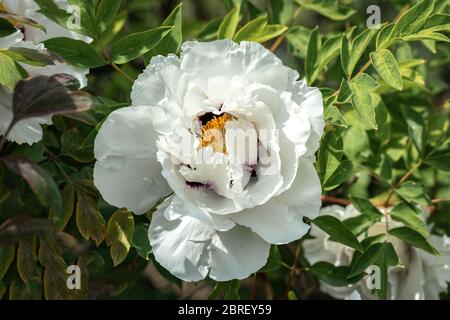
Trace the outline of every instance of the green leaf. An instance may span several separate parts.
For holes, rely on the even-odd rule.
[[[84,192],[78,191],[76,196],[78,197],[76,207],[76,222],[78,229],[83,237],[87,240],[91,239],[95,241],[97,246],[98,247],[105,237],[106,228],[106,224],[104,219],[102,215],[98,209],[96,201],[89,195]]]
[[[108,64],[108,62],[103,58],[98,53],[93,46],[83,41],[69,38],[65,37],[57,37],[59,38],[54,38],[44,41],[44,45],[48,50],[57,54],[64,58],[68,62],[73,65],[84,68],[96,68]]]
[[[84,137],[83,131],[82,133],[78,127],[74,127],[68,130],[67,130],[62,134],[61,139],[61,155],[69,156],[77,161],[81,163],[89,163],[94,160],[94,156],[93,149],[89,147],[83,147],[82,145]]]
[[[92,100],[90,95],[86,92],[78,91],[79,83],[77,79],[67,74],[57,74],[50,77],[46,76],[39,76],[26,80],[19,81],[14,92],[13,102],[14,122],[33,117],[38,117],[57,114],[61,114],[79,112],[89,110],[92,105]]]
[[[357,210],[364,215],[370,218],[374,222],[378,221],[383,217],[383,213],[382,213],[367,199],[359,197],[353,196],[350,198],[352,199],[352,203]]]
[[[447,160],[450,159],[450,152],[448,151],[444,151],[442,152],[438,152],[427,158],[424,162],[429,165],[437,169],[438,170],[449,172],[450,170],[450,161]]]
[[[391,41],[390,37],[394,24],[390,23],[391,24],[387,24],[381,28],[381,29],[378,33],[376,39],[376,50],[378,51],[383,49],[389,46]]]
[[[35,66],[41,66],[54,65],[54,63],[57,59],[51,54],[46,50],[33,49],[27,48],[16,47],[12,47],[2,52],[10,56],[14,61]]]
[[[218,37],[217,36],[217,35],[219,27],[222,21],[222,18],[217,18],[211,20],[207,23],[206,24],[198,34],[198,38],[205,40],[210,40]]]
[[[315,225],[330,235],[333,241],[336,241],[348,246],[356,250],[361,251],[363,250],[362,246],[352,232],[338,219],[332,216],[327,215],[323,215],[318,217],[312,221]]]
[[[0,246],[0,281],[1,281],[7,272],[10,266],[14,259],[15,255],[15,246],[11,245],[4,245]]]
[[[414,206],[405,202],[400,202],[391,210],[390,215],[394,220],[399,221],[426,237],[429,236],[429,233],[426,225],[420,217],[421,212]]]
[[[104,33],[114,20],[116,16],[121,4],[121,0],[100,0],[96,11],[95,18],[97,24],[99,28],[99,33]]]
[[[318,65],[316,70],[315,71],[316,75],[315,73],[315,79],[319,73],[324,69],[325,69],[330,62],[339,54],[341,46],[341,36],[336,36],[328,38],[325,42],[324,42],[319,51]]]
[[[449,31],[450,29],[450,15],[448,14],[438,13],[430,16],[427,20],[425,24],[424,29],[428,31]]]
[[[286,25],[292,17],[292,13],[294,9],[294,5],[292,1],[293,0],[270,0],[271,17],[271,21],[275,22],[274,23]]]
[[[87,11],[88,7],[90,1],[80,0],[69,0],[69,4],[73,5],[77,5],[80,9],[80,18],[81,25],[79,29],[74,29],[73,31],[84,35],[94,39],[97,37],[97,33],[96,24],[93,15]],[[59,8],[57,4],[52,0],[34,0],[40,7],[39,12],[43,14],[48,18],[62,27],[67,29],[67,22],[72,20],[72,14],[68,13],[66,10]]]
[[[272,245],[270,249],[270,253],[268,259],[266,263],[258,272],[270,272],[279,269],[282,263],[281,255],[279,250],[277,246],[276,245]]]
[[[286,31],[287,27],[280,25],[268,25],[268,20],[267,15],[263,15],[249,22],[238,31],[234,37],[234,41],[239,42],[243,41],[264,42],[276,37],[280,35]]]
[[[182,31],[182,10],[183,6],[181,2],[180,4],[176,6],[170,14],[164,21],[161,26],[168,27],[173,26],[173,28],[168,35],[163,38],[158,44],[158,45],[145,55],[145,59],[148,64],[152,56],[160,55],[166,56],[169,54],[176,54],[180,49],[182,42],[183,38]]]
[[[401,15],[395,24],[390,35],[391,40],[392,39],[409,35],[416,33],[422,29],[426,22],[428,17],[432,13],[434,5],[434,0],[424,0],[426,1],[421,1]]]
[[[38,163],[46,160],[47,159],[44,155],[44,145],[42,141],[30,145],[32,146],[23,144],[18,146],[8,154],[18,156],[22,156],[33,162]]]
[[[80,14],[81,30],[84,30],[85,34],[92,38],[97,39],[100,34],[101,29],[99,29],[97,23],[95,15],[95,3],[90,0],[68,0],[71,5],[77,6],[80,10]]]
[[[445,35],[440,33],[427,30],[424,30],[417,33],[410,35],[401,37],[402,40],[407,41],[425,41],[430,40],[437,41],[450,42],[450,39]]]
[[[309,269],[312,273],[322,281],[333,287],[343,287],[356,282],[360,281],[364,275],[364,273],[354,276],[352,279],[348,279],[349,273],[351,268],[347,266],[335,266],[328,262],[321,261],[314,264]]]
[[[373,37],[375,33],[375,29],[366,29],[357,36],[354,39],[350,49],[350,54],[348,58],[348,62],[347,66],[346,75],[350,77],[364,52],[368,46]]]
[[[208,299],[212,300],[217,298],[222,294],[224,299],[227,300],[238,300],[240,299],[239,294],[239,290],[240,284],[239,280],[232,280],[230,281],[222,282],[218,282],[215,286],[213,290],[211,292],[208,297]]]
[[[399,195],[408,202],[412,203],[410,202],[416,203],[420,205],[430,205],[431,201],[425,192],[422,185],[418,183],[410,181],[406,181],[408,182],[403,183],[400,188],[395,191]]]
[[[112,61],[117,64],[123,64],[135,59],[145,54],[157,46],[164,37],[167,36],[174,27],[172,26],[164,26],[142,32],[130,34],[118,40],[113,44],[112,49]]]
[[[364,214],[362,214],[357,216],[349,218],[343,221],[343,223],[351,232],[357,236],[358,236],[364,232],[365,232],[376,222],[368,216]]]
[[[424,153],[427,141],[428,134],[426,130],[426,125],[424,120],[422,116],[418,113],[408,106],[402,106],[401,111],[408,127],[408,132],[411,139],[414,145],[418,151],[421,155]]]
[[[318,157],[317,168],[320,179],[323,185],[331,177],[340,165],[343,154],[343,145],[342,138],[336,130],[332,130],[325,134],[323,140],[319,150]]]
[[[296,56],[302,59],[306,57],[308,42],[310,36],[311,30],[307,28],[300,25],[298,25],[288,29],[290,30],[286,33],[286,37],[288,44],[288,48],[291,53]]]
[[[290,290],[289,289],[288,296],[288,300],[298,300],[298,299],[294,291]],[[0,297],[1,299],[1,294]]]
[[[0,18],[7,20],[10,23],[17,29],[15,30],[19,29],[25,25],[28,26],[35,28],[43,32],[47,32],[44,26],[40,24],[33,20],[23,16],[21,16],[11,12],[0,11]],[[3,25],[8,29],[10,28],[6,25]]]
[[[62,212],[58,213],[52,208],[50,209],[49,214],[50,220],[57,230],[63,230],[66,226],[70,219],[74,211],[75,203],[75,189],[73,185],[69,185],[61,191],[62,202],[63,206]]]
[[[50,174],[38,165],[23,157],[15,156],[5,156],[0,158],[0,161],[4,163],[9,170],[22,177],[28,184],[31,189],[43,205],[53,208],[56,212],[61,213],[62,209],[62,204],[61,195],[57,186]]]
[[[403,83],[399,68],[395,59],[395,58],[390,51],[386,49],[381,50],[376,52],[372,52],[370,55],[371,61],[378,73],[385,82],[390,86],[397,90],[401,91],[403,88]]]
[[[267,15],[264,15],[252,20],[242,27],[235,35],[233,40],[236,42],[246,41],[253,41],[251,40],[258,37],[258,36],[264,29],[267,25],[268,20]]]
[[[41,283],[36,283],[26,284],[22,283],[19,279],[14,279],[11,284],[9,288],[9,300],[42,300],[42,287]]]
[[[28,284],[41,282],[41,269],[38,265],[37,246],[37,240],[36,236],[33,236],[28,239],[20,241],[19,242],[17,250],[17,270],[20,276],[24,283]]]
[[[365,160],[369,149],[369,139],[367,134],[365,130],[359,127],[354,125],[346,130],[343,136],[344,147],[343,149],[346,156],[351,160],[355,162],[361,162]]]
[[[376,243],[370,246],[354,263],[351,270],[349,277],[357,275],[365,271],[369,266],[381,264],[385,262],[390,266],[396,266],[398,263],[398,258],[393,247],[391,243],[387,242],[382,243]]]
[[[362,73],[354,78],[351,82],[350,85],[353,95],[352,100],[352,104],[356,111],[358,115],[362,120],[365,126],[369,129],[377,129],[375,109],[374,103],[371,94],[372,91],[376,89],[377,85],[376,81],[372,79],[368,74]]]
[[[149,260],[149,256],[152,251],[149,241],[148,233],[149,225],[147,224],[140,224],[136,226],[134,231],[132,244],[135,249],[140,256],[147,260]]]
[[[116,266],[123,262],[127,256],[130,249],[134,231],[134,221],[133,216],[131,212],[125,209],[118,209],[112,216],[108,222],[106,233],[106,243],[110,248],[110,254],[113,261],[114,266]]]
[[[7,289],[7,287],[4,282],[3,283],[0,279],[0,298],[1,300],[4,295]]]
[[[5,19],[1,18],[0,19],[0,38],[2,38],[10,35],[16,32],[17,30],[12,23]]]
[[[236,5],[224,18],[221,23],[218,30],[217,39],[228,39],[226,38],[232,39],[236,31],[240,18],[240,6]]]
[[[0,84],[5,86],[12,91],[18,81],[28,76],[28,73],[6,53],[0,51]]]
[[[349,81],[345,79],[342,79],[339,89],[339,93],[336,101],[341,104],[349,102],[352,94]]]
[[[348,19],[351,16],[357,11],[347,6],[342,5],[340,1],[332,0],[297,0],[295,1],[305,8],[313,10],[322,15],[330,19],[339,21]]]
[[[314,79],[314,73],[315,69],[318,64],[318,59],[321,43],[320,36],[318,32],[318,27],[315,27],[311,32],[309,37],[306,56],[305,61],[305,72],[308,84],[312,83]]]
[[[326,105],[324,108],[324,118],[329,122],[335,125],[347,128],[347,123],[344,117],[337,107],[333,105],[329,104],[331,105]]]
[[[332,190],[341,184],[349,180],[350,178],[353,174],[353,166],[352,161],[348,160],[343,160],[340,164],[336,170],[327,180],[325,184],[323,184],[323,189],[326,191]]]
[[[432,245],[428,243],[425,237],[418,232],[408,227],[400,227],[389,230],[389,234],[398,238],[413,246],[421,249],[431,254],[436,255],[440,255],[437,249],[435,249]]]
[[[399,264],[399,260],[391,243],[387,242],[383,243],[376,243],[372,245],[361,255],[352,263],[352,268],[350,273],[349,278],[353,277],[365,271],[369,266],[376,265],[380,267],[381,275],[381,289],[377,291],[381,299],[385,299],[386,297],[388,281],[387,280],[387,270],[389,266],[396,266]]]
[[[345,34],[343,34],[341,40],[341,44],[340,55],[342,68],[347,78],[350,78],[349,69],[350,58],[351,52],[351,44],[349,40]]]

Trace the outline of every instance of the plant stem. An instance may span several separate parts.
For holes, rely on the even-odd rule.
[[[433,198],[432,203],[437,203],[450,202],[450,198],[445,198],[441,199],[437,198],[439,199],[434,199]]]
[[[125,78],[131,82],[132,83],[134,83],[134,79],[132,78],[117,66],[115,63],[111,62],[110,61],[110,66],[112,67],[120,74]]]
[[[273,44],[270,49],[271,52],[275,52],[281,44],[283,41],[286,35],[287,30],[286,32],[285,32],[277,38]],[[302,10],[302,8],[300,5],[295,11],[291,17],[291,18],[288,24],[287,25],[289,28],[294,23],[296,19],[299,15]]]
[[[299,263],[300,256],[301,242],[299,241],[297,245],[295,253],[295,257],[293,265],[291,266],[291,270],[290,275],[288,281],[288,283],[285,294],[285,297],[287,300],[288,294],[292,286],[292,283],[296,275],[297,267],[298,261]]]
[[[339,204],[342,205],[346,206],[351,204],[351,201],[343,199],[338,198],[333,196],[323,195],[321,196],[321,200],[326,202]]]
[[[389,203],[396,189],[404,182],[419,168],[422,163],[422,160],[419,160],[419,162],[408,170],[400,179],[400,180],[391,187],[385,202],[384,205],[384,210],[386,229],[386,236],[388,237],[389,226],[388,217],[388,209]]]
[[[67,181],[71,184],[75,185],[74,181],[71,178],[60,164],[58,160],[58,156],[56,155],[51,151],[48,148],[44,147],[44,151],[48,154],[51,161],[56,165]]]

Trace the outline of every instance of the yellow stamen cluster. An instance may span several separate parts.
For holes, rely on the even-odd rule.
[[[225,125],[227,121],[231,121],[236,119],[232,115],[225,113],[219,116],[215,116],[210,120],[206,124],[202,125],[201,132],[201,147],[211,146],[215,152],[220,152],[227,155],[225,140]]]

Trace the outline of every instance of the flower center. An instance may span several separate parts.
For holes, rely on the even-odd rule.
[[[235,117],[227,113],[223,113],[221,116],[213,115],[212,114],[212,118],[202,125],[201,130],[201,147],[211,146],[215,152],[220,152],[224,154],[227,154],[225,139],[225,126],[226,122],[235,120]],[[206,115],[211,116],[211,113]]]

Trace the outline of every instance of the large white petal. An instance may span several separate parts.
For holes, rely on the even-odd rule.
[[[165,201],[170,201],[170,203],[164,211],[164,215],[167,220],[171,221],[179,219],[184,216],[190,216],[197,219],[212,228],[219,231],[227,231],[234,227],[235,223],[231,219],[229,216],[211,214],[189,203],[182,200],[177,196],[175,195]]]
[[[180,115],[182,111],[183,101],[186,88],[186,84],[182,74],[179,68],[180,63],[178,57],[174,55],[170,55],[166,57],[160,56],[156,56],[152,58],[148,66],[135,82],[132,89],[131,100],[133,106],[160,106],[164,107],[166,111],[175,114]]]
[[[282,193],[276,199],[281,202],[300,213],[303,216],[313,219],[318,216],[322,204],[321,199],[321,186],[319,178],[311,160],[307,159],[299,159],[299,166],[295,180],[289,189]]]
[[[278,244],[290,242],[302,237],[309,230],[309,226],[303,223],[302,217],[306,216],[313,218],[318,215],[321,204],[321,188],[319,179],[311,161],[307,159],[301,159],[297,173],[297,176],[291,188],[271,200],[265,205],[233,215],[233,218],[237,223],[248,226],[254,231],[259,234],[268,242]]]
[[[163,212],[167,206],[167,201],[153,214],[149,230],[149,237],[153,252],[157,261],[174,275],[185,281],[198,281],[204,279],[208,274],[211,279],[218,281],[226,281],[234,279],[244,279],[264,266],[269,255],[270,245],[248,229],[238,226],[228,231],[221,232],[213,229],[199,220],[189,216],[183,216],[176,220],[170,221],[165,218]]]
[[[232,219],[239,224],[251,228],[254,232],[258,234],[266,241],[273,244],[283,244],[291,242],[300,238],[307,233],[310,227],[302,221],[302,215],[280,202],[275,197],[265,204],[251,209],[247,209],[232,215]]]
[[[208,79],[219,77],[231,79],[236,77],[241,76],[247,84],[256,83],[266,84],[278,90],[283,91],[290,87],[298,75],[296,71],[284,66],[278,57],[258,43],[244,41],[238,44],[228,39],[209,42],[188,41],[183,44],[181,56],[181,69],[190,73],[194,82],[206,91],[211,88]]]
[[[325,123],[323,113],[323,101],[321,92],[316,88],[307,86],[306,81],[302,80],[294,83],[292,99],[300,106],[300,108],[307,113],[311,124],[312,131],[307,144],[308,149],[305,155],[308,157],[313,155],[317,150],[324,131]]]
[[[161,167],[156,158],[156,144],[157,134],[153,128],[153,122],[161,111],[156,108],[144,107],[130,107],[117,110],[110,114],[96,137],[94,151],[97,160],[94,170],[94,182],[105,200],[116,207],[125,207],[138,214],[146,213],[160,198],[168,195],[171,191],[161,173]]]

